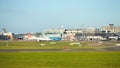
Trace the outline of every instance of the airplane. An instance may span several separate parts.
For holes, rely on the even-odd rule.
[[[36,37],[35,35],[31,35],[29,32],[25,37],[28,39],[26,40],[31,40],[44,41],[51,41],[51,39],[43,34],[44,35],[39,36],[41,37]]]
[[[45,36],[41,37],[36,37],[36,38],[38,42],[43,41],[50,41],[52,40],[48,37],[43,37]]]

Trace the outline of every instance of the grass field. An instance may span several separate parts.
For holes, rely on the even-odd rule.
[[[120,52],[30,52],[32,53],[28,52],[13,52],[15,53],[11,52],[6,52],[4,53],[0,53],[0,68],[120,68]]]
[[[26,41],[28,42],[24,41],[3,41],[5,42],[1,41],[0,42],[0,50],[9,49],[64,49],[65,45],[68,49],[73,49],[88,48],[103,48],[108,46],[112,46],[115,44],[110,45],[112,44],[104,44],[95,46],[95,44],[99,44],[100,43],[90,42],[80,42],[80,45],[70,45],[70,43],[75,43],[73,42],[36,42],[34,41],[30,42]],[[41,44],[45,44],[45,46],[41,46]],[[89,46],[87,45],[92,44]],[[91,46],[92,45],[94,46]]]
[[[81,52],[65,52],[67,51],[59,52],[27,52],[21,51],[23,52],[0,52],[0,68],[120,68],[120,51],[101,51],[89,52],[85,51]],[[65,45],[67,48],[68,49],[90,49],[103,48],[111,46],[114,46],[115,43],[109,44],[110,43],[106,43],[99,45],[95,45],[100,43],[92,42],[80,42],[80,45],[69,45],[70,43],[74,43],[72,42],[36,42],[30,41],[32,42],[24,41],[0,41],[0,50],[6,50],[23,49],[62,49],[64,50]],[[45,44],[45,46],[41,46],[41,44]]]

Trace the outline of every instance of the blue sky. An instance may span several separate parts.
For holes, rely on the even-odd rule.
[[[46,29],[59,28],[62,26],[63,26],[66,28],[89,28],[91,27],[100,28],[100,26],[105,26],[111,23],[115,24],[116,26],[120,26],[120,0],[0,0],[0,31],[4,28],[8,29],[6,30],[15,33],[33,32],[40,32]]]

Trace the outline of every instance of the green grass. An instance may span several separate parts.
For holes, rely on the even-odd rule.
[[[10,41],[4,42],[0,41],[0,50],[9,49],[64,49],[64,45],[65,46],[69,49],[75,49],[88,48],[102,48],[107,47],[110,45],[108,44],[97,46],[86,46],[89,44],[93,44],[95,43],[89,42],[80,42],[82,46],[74,45],[75,46],[71,45],[68,45],[73,42],[39,42],[31,41],[33,42],[23,41]],[[46,44],[46,46],[41,46],[41,44]]]
[[[98,52],[99,51],[95,52],[0,52],[0,68],[120,68],[120,52],[112,52],[108,51],[102,52],[104,51]],[[64,45],[65,46],[69,49],[82,49],[88,48],[86,49],[93,48],[102,48],[107,47],[112,45],[110,44],[105,44],[98,46],[86,46],[89,44],[96,44],[93,42],[81,42],[81,45],[83,46],[73,45],[68,45],[72,42],[39,42],[17,41],[8,41],[6,42],[0,41],[0,50],[19,49],[64,49]],[[39,44],[46,44],[46,46],[42,46]]]
[[[24,41],[26,42],[22,41],[19,41],[21,42],[17,41],[16,42],[14,41],[12,42],[10,41],[6,42],[1,42],[0,44],[0,48],[1,50],[6,49],[62,49],[65,47],[63,46],[68,46],[68,43],[70,42],[55,42],[55,44],[53,44],[50,42],[33,42],[35,41],[29,42]],[[46,44],[46,46],[41,46],[41,44]],[[53,43],[54,43],[54,42],[53,41]]]
[[[0,68],[120,68],[120,52],[31,52],[33,53],[27,52],[3,52],[5,53],[0,53]]]

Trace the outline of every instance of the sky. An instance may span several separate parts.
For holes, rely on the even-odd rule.
[[[15,33],[35,32],[41,32],[47,29],[60,28],[62,27],[60,26],[64,26],[64,28],[99,28],[102,26],[106,26],[109,24],[113,24],[116,26],[120,26],[120,0],[0,0],[0,32],[4,27],[7,31]]]

